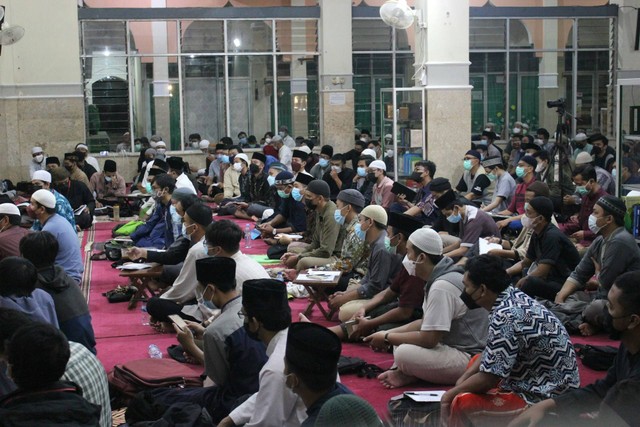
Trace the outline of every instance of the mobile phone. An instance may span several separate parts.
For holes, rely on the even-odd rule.
[[[178,315],[174,314],[175,315],[170,315],[168,316],[171,321],[178,326],[181,330],[185,330],[187,327],[187,325],[185,321]]]

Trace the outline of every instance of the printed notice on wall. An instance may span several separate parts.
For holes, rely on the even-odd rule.
[[[329,100],[329,104],[332,105],[345,105],[346,101],[346,94],[344,93],[330,93]]]

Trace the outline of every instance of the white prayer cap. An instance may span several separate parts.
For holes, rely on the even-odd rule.
[[[202,149],[207,149],[209,147],[210,143],[209,141],[205,139],[206,140],[201,140],[199,143],[199,148]]]
[[[244,153],[240,153],[236,155],[235,154],[235,158],[239,158],[243,160],[247,165],[250,163],[248,158],[246,154]]]
[[[311,154],[311,148],[305,144],[304,144],[299,147],[296,148],[297,150],[305,152],[307,154]]]
[[[11,203],[4,203],[0,204],[0,214],[21,216],[20,212],[18,208],[15,204]]]
[[[55,197],[51,191],[42,189],[32,193],[34,194],[30,197],[34,200],[39,203],[43,206],[47,208],[54,209],[56,206],[56,201]]]
[[[156,144],[156,148],[166,148],[166,145],[164,141],[158,141]]]
[[[583,151],[579,153],[576,157],[575,162],[576,166],[584,164],[591,163],[593,160],[592,156],[588,153]]]
[[[33,155],[34,154],[43,152],[43,149],[40,147],[33,147],[31,151]]]
[[[576,134],[575,138],[574,139],[575,141],[580,142],[587,140],[588,138],[586,134],[581,132],[581,133]]]
[[[443,244],[440,235],[434,230],[430,228],[422,228],[413,232],[408,239],[412,244],[425,253],[433,255],[442,255],[443,251]]]
[[[42,170],[37,170],[39,171],[35,171],[33,175],[32,180],[38,180],[44,182],[51,183],[52,181],[51,175],[48,171]]]
[[[373,157],[374,159],[377,157],[376,152],[372,149],[364,149],[361,154],[361,156],[365,156],[367,155]]]
[[[369,167],[379,169],[386,171],[386,165],[383,161],[379,160],[374,160],[369,166]]]
[[[84,144],[80,143],[81,144],[77,144],[75,148],[76,150],[81,149],[87,150],[88,152],[88,146]]]

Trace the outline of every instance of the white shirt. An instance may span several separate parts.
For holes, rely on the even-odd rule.
[[[149,172],[153,166],[154,160],[152,160],[147,162],[143,163],[143,167],[145,168],[142,181],[141,180],[141,185],[146,188],[146,184],[150,181],[148,181]]]
[[[182,188],[186,188],[192,191],[192,193],[197,195],[197,192],[193,184],[186,174],[182,173],[177,177],[176,182],[175,189]]]
[[[189,250],[179,274],[171,287],[159,297],[175,302],[179,304],[183,304],[196,298],[196,290],[198,283],[196,273],[196,260],[203,258],[208,257],[204,245],[204,236],[200,241],[192,246]]]
[[[290,135],[286,135],[283,139],[283,143],[292,150],[295,148],[295,141]]]
[[[95,168],[98,173],[102,172],[101,171],[101,169],[99,163],[95,157],[91,156],[87,156],[85,159],[85,162],[89,164]]]
[[[271,278],[264,268],[264,267],[252,258],[244,254],[240,250],[230,257],[236,262],[236,289],[241,295],[244,282],[248,280],[259,279],[266,279]]]
[[[307,417],[306,408],[302,400],[285,385],[284,364],[288,328],[277,333],[272,339],[267,347],[266,353],[269,358],[259,374],[259,390],[238,407],[230,413],[230,417],[236,425],[268,427],[298,427]]]
[[[292,155],[292,151],[288,146],[284,145],[279,149],[278,153],[279,161],[286,166],[288,171],[292,171],[291,165]]]

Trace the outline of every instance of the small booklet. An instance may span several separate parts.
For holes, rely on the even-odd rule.
[[[490,250],[499,249],[503,249],[502,245],[497,243],[492,243],[488,242],[485,238],[479,238],[479,254],[482,255],[487,254]]]
[[[87,205],[85,204],[81,205],[81,206],[74,210],[74,215],[78,215],[82,214],[82,213],[87,207]]]
[[[442,397],[446,391],[444,390],[433,390],[429,391],[408,391],[404,392],[404,396],[407,397],[416,402],[440,402]]]
[[[120,270],[127,270],[132,271],[139,270],[148,269],[153,267],[153,265],[148,263],[126,263],[122,265],[117,267],[116,268]]]
[[[414,200],[417,194],[417,192],[404,185],[397,182],[394,182],[392,187],[391,192],[399,196],[400,195],[404,195],[406,200],[410,201]]]

